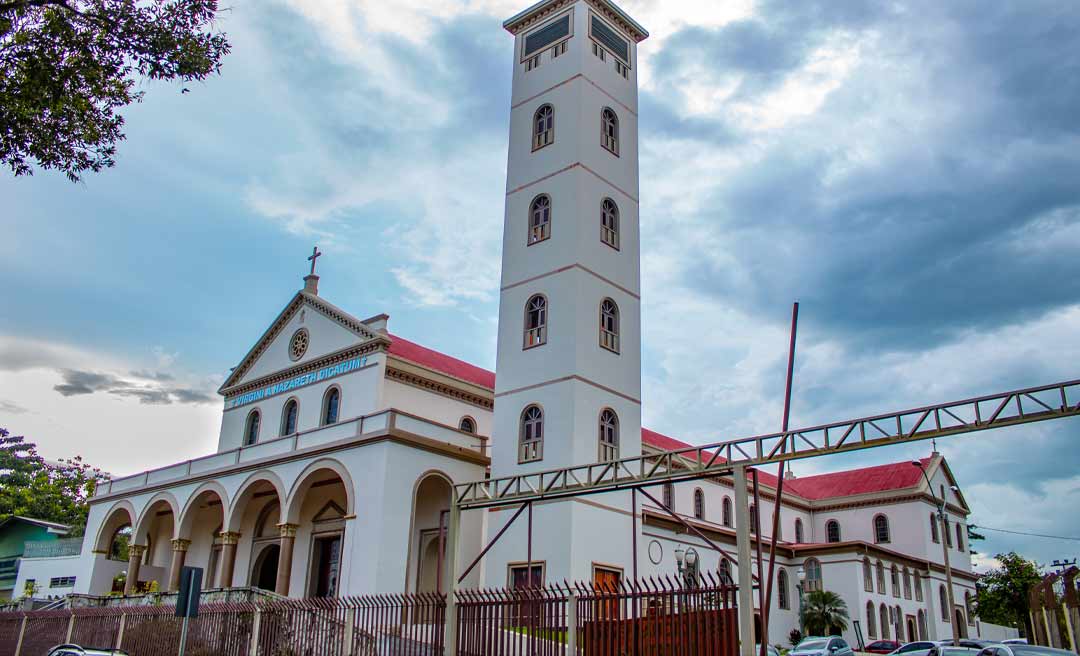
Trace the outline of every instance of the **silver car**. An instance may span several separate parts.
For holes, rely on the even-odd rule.
[[[855,656],[852,649],[843,638],[836,636],[822,638],[806,638],[790,651],[788,656]]]
[[[1075,656],[1075,653],[1071,651],[1046,647],[1023,644],[998,644],[989,646],[978,652],[977,656]]]

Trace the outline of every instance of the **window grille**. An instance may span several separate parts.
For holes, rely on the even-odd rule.
[[[529,462],[542,460],[543,454],[543,412],[537,405],[530,405],[522,412],[519,445],[519,462]]]
[[[883,515],[878,515],[873,519],[875,540],[876,543],[890,543],[890,532],[888,519]]]
[[[524,349],[545,344],[547,335],[546,327],[547,319],[547,299],[541,295],[535,295],[529,299],[526,305],[524,340]]]

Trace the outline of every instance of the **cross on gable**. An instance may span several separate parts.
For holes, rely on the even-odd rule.
[[[318,249],[317,244],[313,249],[312,255],[307,258],[311,263],[310,275],[315,275],[316,261],[318,257],[322,256],[322,253]]]

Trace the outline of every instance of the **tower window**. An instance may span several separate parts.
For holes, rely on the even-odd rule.
[[[696,488],[694,492],[694,517],[700,520],[704,520],[705,512],[705,504],[704,493],[701,488]]]
[[[567,49],[567,45],[568,41],[563,41],[552,48],[551,53],[552,59],[556,58],[561,55],[566,53]]]
[[[596,43],[592,43],[592,50],[594,55],[598,57],[602,61],[606,61],[606,54],[605,50]]]
[[[615,249],[619,249],[619,210],[617,205],[611,198],[605,198],[602,203],[601,241]]]
[[[463,432],[475,434],[477,432],[475,420],[472,417],[466,416],[462,417],[459,423],[459,430],[463,431]]]
[[[620,75],[626,79],[628,79],[628,74],[629,68],[624,64],[620,61],[616,60],[615,65],[616,70]]]
[[[796,518],[795,523],[795,542],[799,544],[804,543],[803,523],[800,518]]]
[[[826,541],[829,543],[837,543],[841,541],[840,524],[835,520],[829,520],[826,524]]]
[[[604,462],[617,460],[619,455],[619,423],[617,415],[612,409],[606,408],[601,413],[599,423],[599,459]]]
[[[261,416],[259,410],[252,410],[249,414],[245,423],[244,440],[244,445],[249,446],[255,444],[258,440]]]
[[[528,58],[525,62],[526,71],[530,71],[534,69],[539,67],[541,62],[541,58],[540,54],[536,54],[535,56]]]
[[[289,399],[283,408],[282,414],[281,435],[284,436],[291,435],[297,432],[298,408],[298,403],[296,399]]]
[[[534,151],[550,144],[554,141],[554,132],[553,119],[554,113],[553,108],[550,104],[546,104],[538,108],[534,116],[533,122],[534,126],[533,149]]]
[[[619,156],[619,121],[617,116],[612,109],[605,107],[602,111],[602,146],[613,154]]]
[[[538,294],[533,296],[527,301],[525,311],[525,324],[523,348],[530,348],[545,344],[547,335],[546,327],[547,319],[547,299],[542,295]]]
[[[600,321],[600,345],[604,348],[619,354],[619,311],[617,306],[613,300],[609,299],[604,299],[601,304]]]
[[[548,195],[544,194],[535,197],[530,205],[528,245],[532,245],[550,238],[551,207],[551,200]]]
[[[339,417],[340,403],[340,390],[336,387],[332,387],[325,393],[323,404],[322,425],[328,425],[336,423]]]
[[[528,405],[522,413],[520,423],[519,448],[519,463],[543,460],[543,412],[538,405]]]

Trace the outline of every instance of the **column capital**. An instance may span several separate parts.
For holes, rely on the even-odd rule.
[[[187,551],[191,543],[191,540],[187,539],[178,538],[171,540],[171,543],[173,551]]]
[[[134,557],[141,557],[145,552],[147,548],[146,545],[132,544],[128,545],[129,555],[129,560]]]
[[[299,524],[281,523],[276,526],[278,526],[280,533],[280,537],[285,538],[295,538]]]
[[[239,532],[226,531],[219,534],[221,541],[223,545],[237,545],[240,539],[241,535]]]

